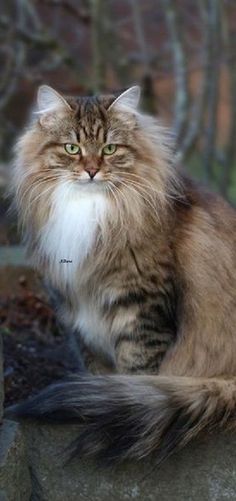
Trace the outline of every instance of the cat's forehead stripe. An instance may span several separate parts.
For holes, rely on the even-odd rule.
[[[77,135],[78,141],[83,142],[89,140],[89,139],[101,142],[104,142],[107,134],[106,111],[96,98],[81,98],[78,102],[78,107],[76,113],[76,117],[78,120],[78,128]]]
[[[94,122],[90,124],[85,121],[79,124],[78,130],[77,133],[77,138],[79,142],[84,142],[90,139],[90,140],[94,140],[100,142],[104,142],[106,138],[107,135],[106,130],[103,124],[98,120],[94,120]]]
[[[91,141],[100,143],[106,143],[110,128],[109,126],[108,119],[107,111],[110,105],[116,97],[110,94],[110,96],[88,97],[81,97],[77,98],[76,102],[76,106],[75,117],[78,125],[76,128],[76,134],[78,142],[82,142],[80,143]]]
[[[98,116],[103,121],[106,117],[106,110],[102,102],[98,98],[94,97],[79,97],[77,101],[76,117],[79,119],[83,118],[85,115]]]

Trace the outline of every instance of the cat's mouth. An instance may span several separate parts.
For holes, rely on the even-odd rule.
[[[81,184],[91,185],[92,184],[103,184],[107,182],[107,180],[101,179],[92,178],[88,179],[80,179],[77,181]]]
[[[82,188],[90,191],[91,190],[98,190],[105,189],[106,185],[107,185],[108,181],[104,179],[97,179],[97,180],[93,178],[94,179],[77,179],[76,183],[77,187],[82,189]]]

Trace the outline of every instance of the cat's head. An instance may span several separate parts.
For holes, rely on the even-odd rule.
[[[65,203],[71,196],[78,197],[82,194],[88,196],[98,192],[104,194],[117,209],[116,213],[122,214],[122,221],[128,221],[128,214],[145,212],[145,208],[157,217],[171,197],[170,192],[174,188],[176,176],[171,165],[171,150],[168,132],[158,124],[157,120],[138,111],[140,92],[139,86],[132,87],[116,96],[75,97],[65,97],[50,87],[43,85],[38,89],[37,106],[32,115],[32,121],[16,145],[16,160],[12,183],[16,203],[20,217],[32,225],[37,219],[41,225],[47,220],[56,192],[65,194]]]
[[[137,170],[137,164],[148,162],[147,156],[150,156],[149,146],[145,143],[143,134],[141,133],[137,110],[140,94],[139,86],[132,87],[118,96],[108,96],[69,98],[64,97],[50,87],[44,85],[38,90],[37,108],[34,114],[36,118],[30,131],[31,135],[27,136],[27,153],[32,160],[37,160],[34,164],[35,171],[40,171],[42,175],[50,170],[52,174],[56,173],[64,178],[89,189],[93,189],[96,183],[96,189],[104,188],[107,182],[115,183],[126,179],[127,175]]]
[[[69,98],[63,96],[49,86],[43,85],[38,89],[37,107],[33,114],[34,119],[23,139],[18,146],[25,159],[25,168],[43,175],[49,172],[63,176],[68,180],[82,186],[87,186],[90,190],[96,183],[97,189],[106,186],[116,185],[132,181],[133,185],[144,178],[156,178],[158,173],[160,185],[165,175],[165,170],[162,165],[169,153],[167,139],[162,130],[151,117],[145,116],[138,111],[140,89],[137,85],[130,88],[116,97],[114,95],[104,96]]]
[[[40,171],[51,169],[53,172],[58,171],[68,179],[89,189],[94,189],[94,184],[98,185],[96,189],[102,188],[107,182],[116,183],[126,177],[128,172],[133,172],[138,160],[143,161],[145,153],[144,146],[141,147],[139,135],[139,127],[137,119],[137,110],[140,94],[139,86],[132,87],[116,98],[112,96],[84,97],[76,98],[65,98],[48,86],[39,87],[37,103],[38,103],[36,129],[39,141],[37,152],[41,160]]]

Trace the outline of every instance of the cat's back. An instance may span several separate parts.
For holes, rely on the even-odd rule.
[[[236,231],[236,208],[234,207],[220,195],[209,190],[203,185],[181,173],[181,180],[184,192],[184,199],[176,200],[175,208],[180,226],[181,229],[192,225],[201,226],[202,223],[208,225],[210,229],[227,234],[228,233],[231,238],[233,235],[232,231],[234,227]]]
[[[211,275],[209,274],[214,267],[214,272],[222,275],[229,273],[236,278],[236,210],[225,200],[220,195],[210,192],[203,186],[183,175],[182,181],[184,187],[185,199],[175,202],[175,219],[174,242],[175,252],[179,266],[190,273],[193,271],[199,275],[204,275],[203,270],[206,270],[206,277]]]

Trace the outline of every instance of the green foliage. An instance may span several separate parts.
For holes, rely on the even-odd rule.
[[[188,160],[185,166],[186,171],[194,178],[206,185],[212,190],[218,193],[221,193],[221,188],[223,167],[216,160],[213,164],[212,173],[212,178],[208,181],[206,177],[204,169],[204,165],[201,153],[195,151]],[[232,169],[232,176],[231,181],[229,185],[227,195],[227,199],[234,205],[236,205],[236,162]]]

